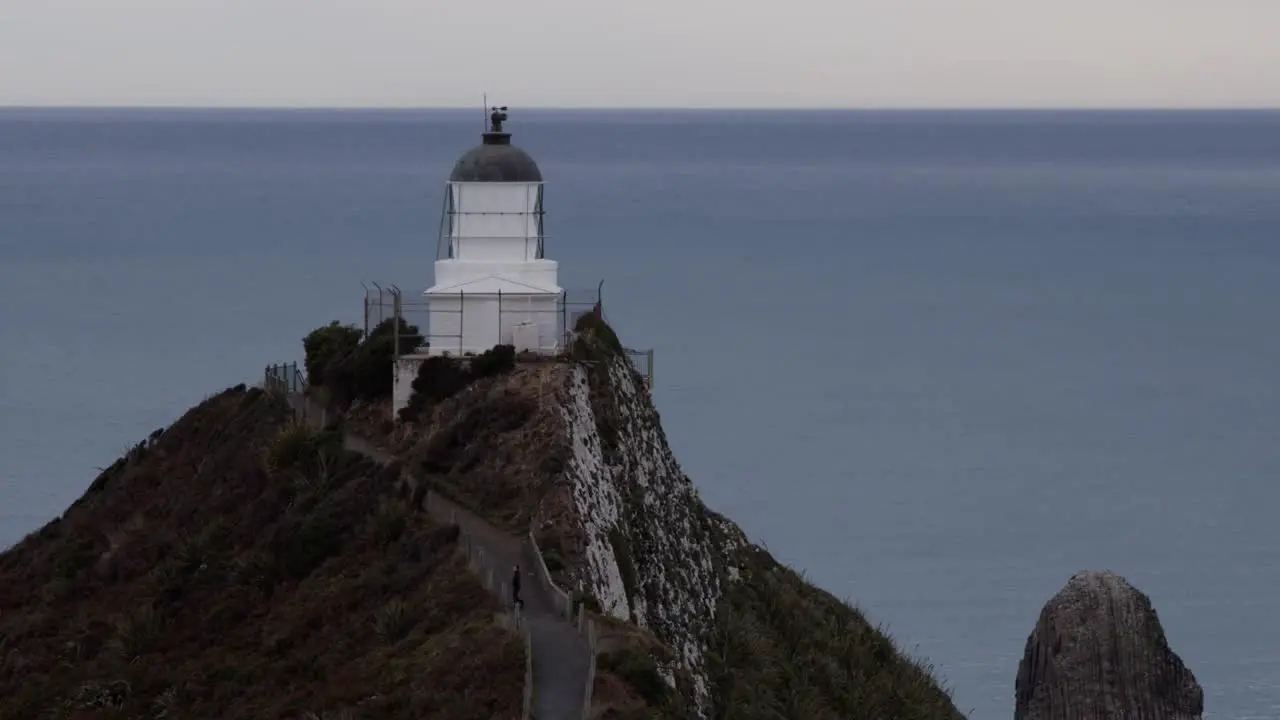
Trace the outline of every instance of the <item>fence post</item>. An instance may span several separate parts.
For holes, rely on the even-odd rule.
[[[398,287],[393,286],[392,294],[393,298],[393,313],[394,317],[393,322],[394,326],[393,331],[393,361],[398,362],[400,355],[400,333],[401,313],[400,296]]]

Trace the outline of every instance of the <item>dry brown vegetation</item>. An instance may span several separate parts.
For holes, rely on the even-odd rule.
[[[395,474],[341,450],[340,437],[295,426],[282,399],[242,386],[214,396],[113,463],[66,513],[0,556],[0,720],[38,718],[434,718],[459,720],[519,717],[524,677],[524,644],[495,621],[498,605],[468,573],[457,549],[457,528],[435,525],[417,506]],[[350,332],[330,327],[309,335],[308,361],[332,387],[312,388],[334,400],[348,429],[378,441],[427,484],[513,533],[533,529],[552,573],[568,588],[586,541],[563,473],[571,453],[558,409],[571,364],[512,362],[495,352],[477,371],[423,379],[429,391],[394,429],[380,367],[388,351],[384,330],[361,343]],[[722,538],[711,547],[725,593],[718,603],[708,656],[713,719],[838,718],[949,720],[961,717],[927,668],[905,656],[855,609],[818,589],[753,545],[736,550]],[[614,648],[599,657],[596,706],[607,718],[689,718],[687,677],[673,691],[660,677],[657,661],[669,662],[670,651],[653,642]],[[566,361],[600,364],[621,351],[617,338],[597,313],[585,315]],[[622,425],[611,389],[592,374],[591,400],[606,453],[617,453]],[[697,513],[709,526],[728,526],[698,503]],[[660,560],[627,550],[627,564]],[[664,517],[640,517],[635,522],[663,523]]]
[[[467,572],[456,546],[457,529],[434,524],[401,495],[396,478],[338,447],[334,438],[291,426],[284,403],[264,392],[238,387],[209,399],[154,439],[139,445],[101,474],[82,498],[60,517],[0,556],[0,718],[317,718],[518,718],[523,688],[523,643],[495,623],[496,603]]]
[[[415,405],[406,422],[393,432],[381,420],[389,416],[389,406],[381,400],[355,404],[344,416],[344,426],[393,452],[416,477],[499,527],[518,535],[528,531],[531,525],[574,526],[564,506],[568,501],[568,488],[563,485],[563,469],[570,456],[557,406],[569,366],[555,363],[519,363],[509,370],[468,381],[464,388],[427,404]]]
[[[713,720],[852,718],[856,720],[955,720],[962,717],[929,666],[908,656],[855,608],[811,584],[753,544],[731,553],[723,537],[718,560],[724,592],[717,605],[708,658]],[[348,416],[359,423],[359,432],[378,438],[438,490],[512,532],[524,532],[532,526],[550,571],[563,587],[572,588],[573,568],[583,560],[581,522],[571,511],[563,472],[570,455],[562,420],[555,411],[570,364],[521,364],[512,373],[486,378],[410,417],[412,425],[390,434],[382,420],[390,412],[385,404],[357,405]],[[659,681],[657,662],[665,653],[650,647],[640,652],[631,647],[600,656],[595,701],[602,718],[665,720],[690,717],[688,697]],[[616,396],[600,372],[589,372],[591,399],[607,460],[622,446],[618,434],[625,431]],[[616,336],[598,315],[588,314],[580,321],[579,340],[571,350],[572,360],[600,365],[622,350]],[[720,527],[728,522],[698,504],[705,526]],[[655,561],[638,550],[622,565]],[[661,524],[666,518],[649,515],[637,521]],[[629,544],[613,538],[616,553]],[[741,579],[727,577],[732,565]],[[591,608],[592,598],[578,595]]]
[[[719,605],[711,647],[710,668],[717,719],[749,720],[784,717],[789,718],[872,720],[963,720],[946,690],[932,675],[932,668],[905,655],[885,632],[872,626],[859,610],[814,586],[759,547],[747,546],[736,555],[741,581],[729,583]]]

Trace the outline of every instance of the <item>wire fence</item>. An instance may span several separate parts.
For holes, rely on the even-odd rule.
[[[641,350],[629,348],[624,348],[624,352],[631,364],[633,371],[644,381],[647,386],[652,387],[653,377],[654,349]]]
[[[384,287],[375,282],[366,283],[361,281],[361,285],[364,290],[363,311],[363,328],[364,338],[368,337],[371,331],[385,320],[395,317],[396,298],[402,294],[397,286],[391,285]]]
[[[496,345],[514,345],[519,349],[544,354],[554,354],[568,345],[572,338],[573,328],[581,316],[591,311],[600,301],[600,287],[587,290],[566,290],[555,296],[543,297],[536,295],[506,292],[468,294],[464,292],[433,295],[430,300],[422,295],[408,296],[395,285],[383,286],[374,283],[365,285],[363,315],[365,337],[382,322],[399,317],[423,337],[422,347],[428,347],[434,352],[457,355],[478,354]],[[400,347],[400,355],[418,352],[419,347]]]
[[[280,363],[267,366],[264,371],[264,379],[263,386],[264,390],[279,392],[287,395],[302,393],[306,388],[307,384],[305,375],[296,361],[289,363]]]
[[[591,289],[565,290],[554,296],[517,293],[477,293],[435,294],[428,298],[422,294],[407,295],[397,286],[362,282],[365,292],[363,310],[364,333],[366,338],[380,323],[397,318],[402,321],[396,324],[396,357],[419,354],[478,355],[497,345],[513,345],[518,352],[552,357],[558,355],[572,345],[578,320],[598,307],[602,307],[602,283]],[[652,386],[654,350],[626,349],[625,353],[637,375]],[[412,339],[398,331],[402,327],[410,328],[419,336]]]

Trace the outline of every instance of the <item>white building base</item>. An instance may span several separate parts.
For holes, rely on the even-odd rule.
[[[393,418],[399,423],[399,414],[401,410],[407,407],[414,391],[412,386],[418,375],[421,365],[429,356],[425,354],[412,354],[402,356],[395,361],[393,368]]]

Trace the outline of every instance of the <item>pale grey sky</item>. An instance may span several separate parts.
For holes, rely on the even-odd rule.
[[[448,0],[0,0],[0,105],[468,106],[477,104],[481,93],[513,106],[1128,107],[1280,107],[1280,0]]]

